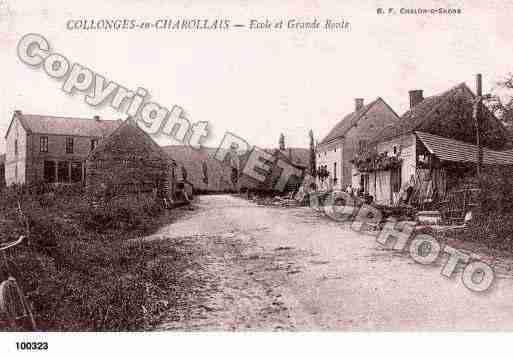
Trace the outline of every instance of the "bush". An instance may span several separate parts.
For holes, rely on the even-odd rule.
[[[513,213],[491,213],[489,214],[480,216],[471,221],[464,234],[465,239],[482,243],[491,248],[497,249],[512,250],[513,248]]]
[[[506,212],[510,213],[513,212],[513,167],[505,167],[489,166],[484,168],[482,176],[482,187],[483,191],[482,196],[483,212],[485,213],[497,212],[502,213]]]
[[[154,197],[150,195],[141,195],[136,198],[133,196],[127,196],[114,198],[106,202],[84,206],[80,210],[83,225],[85,229],[95,231],[101,233],[112,229],[116,230],[147,231],[154,227],[156,217],[163,213],[163,207],[157,203]]]
[[[463,232],[462,238],[466,240],[476,241],[494,249],[513,250],[513,167],[484,166],[481,177],[481,192],[479,196],[479,202],[480,206],[474,213],[473,218]],[[479,180],[474,178],[470,182],[474,186],[479,186]]]

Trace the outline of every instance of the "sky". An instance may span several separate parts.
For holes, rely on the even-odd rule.
[[[280,133],[284,133],[287,147],[308,147],[308,130],[313,129],[316,139],[322,139],[340,118],[354,109],[354,98],[364,98],[366,104],[380,96],[400,115],[408,109],[408,90],[422,89],[425,96],[433,95],[465,81],[474,90],[476,73],[482,73],[484,93],[492,91],[497,81],[513,69],[512,25],[513,1],[395,1],[385,5],[375,1],[279,1],[212,0],[180,1],[140,0],[36,1],[0,0],[0,62],[2,86],[0,92],[0,133],[5,134],[14,110],[30,113],[92,118],[95,114],[105,119],[125,118],[126,114],[108,107],[96,108],[85,103],[82,94],[67,95],[61,90],[62,82],[50,78],[43,70],[32,68],[21,62],[15,53],[18,42],[26,33],[41,33],[49,42],[52,50],[130,89],[142,87],[148,90],[151,100],[170,109],[175,105],[181,106],[192,122],[208,121],[212,133],[204,144],[216,148],[227,130],[260,147],[277,147]],[[349,21],[350,29],[341,31],[313,30],[251,30],[247,27],[218,31],[160,31],[156,30],[106,31],[67,30],[67,20],[90,19],[126,19],[145,21],[171,18],[228,19],[233,23],[248,24],[251,19],[276,21],[280,19]],[[377,15],[378,6],[392,6],[396,9],[421,7],[432,8],[449,7],[462,9],[462,15]],[[167,138],[157,138],[160,144],[176,143]],[[0,141],[0,152],[6,151],[3,135]]]

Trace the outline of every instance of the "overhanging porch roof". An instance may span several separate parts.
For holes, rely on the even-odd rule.
[[[477,163],[477,146],[472,144],[423,132],[416,131],[414,132],[417,137],[424,145],[428,151],[442,161]],[[513,150],[501,151],[495,151],[487,148],[483,148],[483,165],[513,165]]]

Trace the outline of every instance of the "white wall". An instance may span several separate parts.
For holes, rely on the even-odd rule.
[[[368,191],[371,196],[373,196],[375,202],[382,204],[390,204],[391,194],[391,184],[390,180],[391,176],[391,171],[377,171],[369,174],[369,178]]]
[[[416,140],[414,134],[409,134],[407,135],[401,136],[385,142],[379,143],[377,146],[378,153],[388,152],[390,156],[394,154],[394,146],[402,160],[401,169],[401,188],[409,181],[412,175],[415,176],[416,166]],[[391,204],[391,200],[393,196],[391,185],[391,170],[370,173],[369,178],[368,190],[369,194],[373,196],[375,201],[382,204]]]
[[[25,183],[26,176],[25,175],[27,150],[27,137],[26,132],[17,119],[15,118],[12,124],[10,131],[6,140],[5,178],[7,185],[18,183],[20,184]],[[15,156],[14,146],[16,138],[18,141],[18,154]]]
[[[342,178],[343,156],[343,140],[338,140],[326,145],[319,146],[317,149],[316,154],[317,167],[327,165],[328,170],[332,178],[337,178],[337,183],[333,188],[338,190],[342,189]],[[334,163],[337,163],[336,167],[337,167],[335,175],[334,171]],[[320,187],[319,181],[317,178],[317,186]]]
[[[401,185],[409,181],[411,176],[415,175],[416,165],[416,139],[414,134],[408,134],[406,135],[400,136],[389,141],[383,142],[378,144],[377,149],[379,153],[387,151],[389,154],[393,154],[393,147],[395,146],[400,153],[399,157],[403,160],[401,170]]]

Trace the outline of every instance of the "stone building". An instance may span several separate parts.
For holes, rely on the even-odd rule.
[[[108,193],[113,194],[122,194],[152,192],[165,193],[167,197],[171,197],[175,190],[176,176],[175,172],[176,164],[148,134],[138,126],[133,118],[127,118],[119,127],[100,143],[95,148],[88,156],[86,166],[86,190],[91,193],[97,193],[101,195]]]
[[[352,171],[351,161],[357,153],[365,150],[370,140],[374,136],[386,126],[395,123],[399,117],[395,112],[382,98],[378,98],[367,105],[364,104],[364,99],[358,98],[355,101],[355,110],[343,118],[337,124],[324,138],[318,145],[316,149],[317,163],[318,167],[325,166],[329,174],[329,178],[323,183],[318,182],[318,186],[322,188],[329,182],[329,186],[338,190],[343,189],[349,185],[358,188],[360,184]]]
[[[353,160],[356,176],[364,185],[365,191],[371,195],[376,202],[383,204],[396,204],[410,185],[414,188],[415,204],[433,203],[442,200],[450,189],[457,187],[461,180],[475,175],[477,157],[476,134],[475,122],[473,116],[473,107],[476,97],[466,84],[462,83],[442,93],[424,98],[422,90],[410,90],[410,108],[396,123],[386,127],[373,138],[367,152]],[[483,165],[513,165],[513,151],[509,150],[509,135],[503,124],[488,110],[484,108],[481,123],[481,142],[484,147]]]
[[[7,185],[15,184],[60,183],[68,183],[83,182],[85,175],[85,161],[89,153],[100,141],[111,133],[120,125],[121,121],[108,121],[100,120],[97,116],[91,119],[28,114],[24,114],[20,111],[15,111],[5,136],[6,140],[5,171],[5,181]]]

